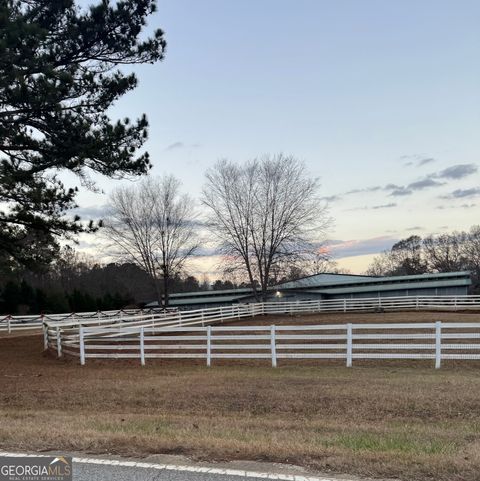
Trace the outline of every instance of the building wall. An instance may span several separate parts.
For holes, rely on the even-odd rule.
[[[469,285],[454,285],[466,283],[468,279],[464,281],[453,275],[452,279],[444,278],[425,279],[424,288],[418,279],[413,279],[409,282],[400,282],[387,278],[385,282],[375,285],[367,285],[363,282],[359,282],[357,286],[353,285],[339,286],[341,285],[320,286],[316,287],[308,286],[296,289],[289,288],[285,289],[279,286],[280,291],[270,291],[267,301],[272,302],[286,302],[303,300],[372,298],[379,297],[424,296],[453,296],[468,295]],[[188,299],[183,295],[182,300],[178,300],[178,307],[182,310],[224,306],[239,302],[244,303],[251,303],[256,301],[253,295],[249,296],[247,292],[242,292],[236,297],[232,291],[225,297],[226,293],[217,292],[218,299],[209,298],[210,302],[203,302],[207,296],[196,296],[192,292],[192,298]],[[176,299],[171,296],[172,306],[175,306]],[[329,289],[338,292],[329,294]],[[388,287],[393,288],[388,291]]]
[[[409,288],[385,291],[379,291],[374,289],[368,292],[341,294],[326,295],[325,298],[332,299],[341,299],[346,298],[350,299],[355,298],[389,297],[412,296],[441,296],[445,295],[452,296],[468,295],[468,286],[455,286],[453,287],[425,288],[407,289]]]

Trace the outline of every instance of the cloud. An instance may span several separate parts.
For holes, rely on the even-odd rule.
[[[419,231],[424,229],[420,226],[412,226],[414,227],[410,227],[405,230],[407,231]]]
[[[194,252],[193,256],[196,257],[208,257],[212,256],[217,255],[219,254],[218,249],[214,247],[209,247],[201,246]]]
[[[422,190],[429,187],[435,187],[439,186],[444,185],[444,183],[436,181],[430,178],[427,178],[422,180],[411,183],[407,186],[408,189],[414,191],[418,190]]]
[[[201,144],[198,143],[186,144],[180,140],[169,145],[163,150],[168,151],[169,151],[181,149],[188,148],[196,149],[201,147]]]
[[[437,173],[431,175],[432,178],[438,178],[451,179],[455,180],[464,178],[473,174],[478,171],[478,166],[474,164],[458,164],[447,168]]]
[[[408,189],[404,187],[400,187],[400,188],[394,190],[388,195],[393,196],[406,196],[412,194],[412,190]]]
[[[449,194],[441,197],[441,198],[448,199],[463,198],[474,197],[480,195],[480,188],[476,187],[475,188],[461,189],[457,189],[452,192]]]
[[[70,212],[75,215],[79,215],[81,218],[86,217],[92,219],[99,219],[106,216],[109,211],[109,206],[106,204],[101,205],[86,207],[79,207],[71,210]]]
[[[460,208],[467,209],[473,208],[477,206],[477,204],[473,203],[463,203],[465,204],[457,205],[441,205],[436,207],[436,209],[440,210],[451,209],[456,209]]]
[[[345,195],[368,192],[375,192],[383,189],[382,188],[381,186],[372,186],[374,187],[369,187],[357,189],[354,189],[346,192]]]
[[[389,204],[376,205],[371,207],[371,208],[376,210],[377,209],[382,209],[395,207],[398,205],[395,203],[387,203]]]
[[[393,244],[399,240],[391,236],[381,236],[368,239],[354,240],[350,240],[346,241],[342,240],[329,240],[324,244],[335,258],[350,257],[371,254],[375,254],[391,248]]]
[[[370,206],[366,206],[353,208],[349,209],[345,209],[346,211],[350,211],[369,210],[375,210],[389,208],[395,207],[398,205],[395,203],[389,203],[387,204],[376,205]]]
[[[389,183],[384,186],[379,186],[369,187],[361,189],[356,189],[346,192],[345,195],[363,192],[390,191],[389,196],[397,197],[411,195],[415,191],[422,190],[431,187],[436,187],[444,185],[445,183],[434,180],[431,178],[426,178],[421,180],[413,182],[405,186],[398,185],[393,183]]]
[[[341,196],[339,195],[332,195],[330,196],[326,196],[319,198],[322,200],[324,200],[328,202],[332,202],[336,201],[341,200]]]
[[[436,161],[436,159],[432,157],[428,157],[424,158],[421,158],[423,159],[419,160],[417,165],[420,166],[422,166]]]
[[[183,142],[178,141],[171,144],[164,149],[167,151],[169,151],[182,148],[186,146],[185,145]]]
[[[399,159],[407,162],[403,162],[405,166],[411,166],[415,165],[419,167],[436,161],[436,159],[432,157],[428,157],[424,155],[414,154],[416,155],[402,155]]]
[[[389,196],[397,197],[410,195],[414,192],[423,190],[429,188],[444,186],[447,183],[437,179],[452,180],[456,180],[464,178],[478,172],[478,166],[472,163],[470,164],[457,164],[449,167],[438,172],[434,172],[422,179],[412,182],[405,186],[389,183],[383,186],[378,185],[364,188],[353,189],[344,193],[343,195],[348,195],[362,193],[368,193],[382,191],[389,192]],[[437,160],[432,157],[410,156],[402,156],[402,158],[414,158],[419,166],[428,164]]]

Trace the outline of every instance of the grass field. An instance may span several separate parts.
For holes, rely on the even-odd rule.
[[[317,471],[400,478],[406,480],[480,480],[480,364],[447,365],[438,372],[429,363],[366,363],[348,370],[339,363],[305,362],[270,368],[267,362],[233,362],[209,368],[185,362],[152,362],[145,367],[123,361],[89,362],[81,369],[76,362],[60,361],[42,354],[42,337],[35,335],[0,338],[0,447],[5,449],[74,451],[136,455],[155,453],[176,453],[207,460],[248,459],[292,463],[310,467]],[[394,313],[374,316],[376,320],[478,320],[474,314]],[[338,322],[339,315],[322,317],[323,322]],[[349,323],[359,319],[359,315],[349,315]],[[341,316],[342,322],[347,322],[347,316]]]

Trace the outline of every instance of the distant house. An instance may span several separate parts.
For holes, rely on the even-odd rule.
[[[415,275],[405,276],[383,277],[343,274],[318,274],[279,284],[269,288],[269,301],[292,301],[301,300],[359,298],[406,296],[466,295],[472,283],[469,271]],[[241,289],[219,290],[170,294],[169,305],[181,309],[191,309],[230,305],[234,303],[246,303],[255,302],[252,288],[239,288]],[[157,302],[152,302],[146,307],[157,307]]]

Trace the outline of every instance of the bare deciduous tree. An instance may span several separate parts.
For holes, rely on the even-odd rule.
[[[104,223],[104,233],[115,253],[122,258],[136,264],[146,271],[154,284],[159,305],[162,305],[162,295],[158,279],[163,278],[163,306],[167,308],[169,297],[169,279],[183,269],[187,260],[194,252],[198,246],[194,226],[194,211],[192,199],[187,195],[180,193],[180,182],[172,176],[166,176],[159,179],[148,177],[135,186],[117,188],[110,196],[111,213]]]
[[[281,155],[267,156],[240,164],[236,164],[223,159],[207,172],[202,201],[209,211],[208,224],[212,233],[218,241],[225,263],[226,270],[231,272],[240,270],[245,273],[258,298],[266,299],[268,286],[274,275],[278,276],[277,268],[288,264],[290,268],[297,263],[301,263],[315,248],[313,244],[322,238],[330,221],[325,206],[318,197],[319,184],[317,179],[309,177],[304,164],[293,157]]]
[[[480,225],[475,225],[471,227],[466,236],[466,241],[463,248],[464,257],[468,263],[467,268],[472,272],[474,281],[478,289],[478,284],[480,284]]]
[[[374,258],[371,264],[367,269],[366,274],[374,276],[391,275],[413,275],[422,274],[428,272],[428,264],[424,257],[424,248],[421,237],[414,235],[399,241],[393,245],[390,251],[386,251]]]
[[[473,281],[476,290],[480,282],[480,226],[472,226],[469,231],[457,231],[436,235],[431,235],[423,239],[417,236],[412,236],[396,243],[390,251],[386,251],[374,258],[367,271],[369,275],[402,275],[469,270],[472,274]]]
[[[468,263],[463,252],[468,245],[468,234],[464,232],[453,232],[425,238],[423,242],[424,255],[429,268],[432,272],[450,272],[464,269]]]

